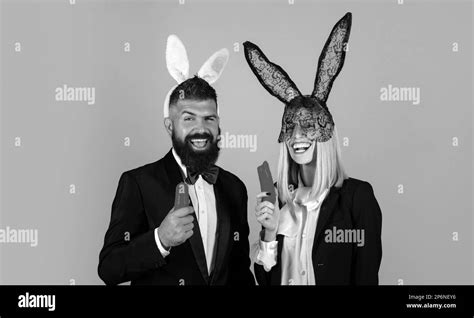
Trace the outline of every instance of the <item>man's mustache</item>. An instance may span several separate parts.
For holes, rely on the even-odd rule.
[[[196,134],[188,135],[185,137],[185,141],[191,141],[191,139],[204,139],[213,140],[213,136],[211,134],[207,133],[194,133]]]

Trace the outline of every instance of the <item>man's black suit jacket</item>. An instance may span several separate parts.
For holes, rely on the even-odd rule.
[[[382,217],[380,208],[376,199],[371,185],[367,182],[348,177],[340,188],[332,187],[329,193],[323,202],[320,211],[313,244],[312,257],[312,262],[317,285],[378,285],[378,275],[382,254],[381,232],[382,224]],[[284,242],[284,235],[277,235],[278,249],[277,264],[267,273],[261,264],[254,264],[255,275],[259,285],[280,285],[282,272],[281,263],[281,253]],[[347,242],[343,243],[326,242],[326,230],[332,230],[358,229],[364,230],[364,246],[358,247],[356,243]]]
[[[250,269],[247,212],[247,190],[241,180],[234,175],[220,168],[218,178],[214,186],[216,203],[217,223],[214,266],[212,272],[208,273],[203,245],[195,215],[194,234],[184,243],[171,249],[171,253],[164,259],[160,253],[155,240],[154,231],[172,208],[174,203],[176,185],[183,180],[182,173],[171,151],[164,157],[153,163],[122,173],[113,203],[110,224],[105,236],[104,245],[100,253],[98,271],[100,278],[108,285],[113,285],[128,281],[133,285],[254,285],[255,281]]]

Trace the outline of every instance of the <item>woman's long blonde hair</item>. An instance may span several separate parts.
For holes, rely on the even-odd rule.
[[[311,198],[317,198],[324,190],[333,186],[341,187],[344,180],[348,178],[343,166],[341,152],[336,127],[334,127],[334,132],[332,137],[328,141],[321,143],[316,141],[316,166],[311,193],[310,194]],[[298,185],[299,165],[293,161],[289,153],[287,146],[285,142],[280,142],[280,153],[278,167],[278,195],[283,205],[287,204],[292,205],[293,196],[289,189],[290,184]]]

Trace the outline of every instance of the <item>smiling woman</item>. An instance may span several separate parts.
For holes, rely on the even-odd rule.
[[[263,227],[255,257],[255,275],[260,285],[316,285],[378,284],[378,272],[381,260],[381,211],[369,183],[348,177],[343,168],[337,133],[333,119],[326,102],[334,81],[342,68],[351,27],[352,16],[348,12],[334,27],[320,55],[313,92],[309,95],[303,95],[283,69],[269,60],[255,43],[244,42],[245,57],[254,74],[267,91],[285,104],[281,130],[278,140],[280,144],[280,155],[278,167],[278,204],[262,200],[268,193],[257,194],[256,218]],[[329,232],[364,233],[364,244],[359,243],[347,236],[335,240],[322,238]]]
[[[337,131],[335,126],[333,136],[327,142],[321,143],[311,139],[308,135],[302,134],[300,127],[295,130],[293,138],[289,139],[287,143],[280,143],[280,153],[278,167],[278,184],[282,186],[278,187],[280,201],[292,205],[293,196],[290,190],[295,188],[298,184],[300,179],[305,186],[311,186],[311,191],[308,196],[315,198],[320,196],[324,190],[333,186],[340,188],[345,180],[349,178],[346,173],[342,161],[342,159]],[[302,143],[292,141],[299,140],[311,146],[304,151],[297,152],[294,146]]]

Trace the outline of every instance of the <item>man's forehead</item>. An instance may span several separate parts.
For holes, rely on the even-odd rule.
[[[211,99],[203,100],[183,99],[179,99],[176,105],[176,108],[179,113],[190,112],[196,114],[216,114],[217,110],[217,106],[215,101]]]

